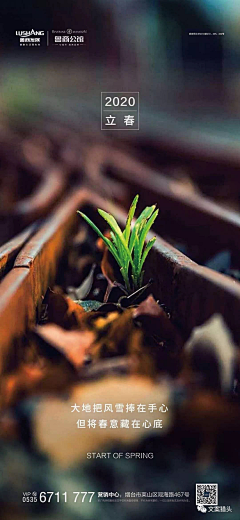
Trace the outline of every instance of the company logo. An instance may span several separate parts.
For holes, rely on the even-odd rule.
[[[49,31],[30,29],[32,30],[19,30],[15,31],[15,35],[18,37],[19,45],[23,47],[44,46],[49,47],[47,46],[53,45],[69,47],[73,46],[77,47],[86,45],[86,40],[87,30],[74,30],[70,28],[63,30],[55,30]]]
[[[16,31],[16,36],[23,37],[23,38],[27,38],[33,36],[44,36],[44,31],[36,31],[33,29],[30,31]]]
[[[69,28],[65,30],[52,30],[50,37],[50,44],[56,46],[60,46],[71,47],[73,46],[78,47],[82,45],[84,46],[86,43],[86,37],[87,31],[85,30],[74,30],[70,28]]]
[[[44,30],[37,30],[31,29],[33,30],[25,31],[16,31],[16,35],[19,39],[19,45],[22,46],[26,47],[33,46],[39,46],[44,43],[44,39],[42,38],[46,35]]]

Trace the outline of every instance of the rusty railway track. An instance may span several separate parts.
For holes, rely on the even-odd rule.
[[[180,182],[146,166],[126,153],[110,147],[98,145],[90,148],[85,158],[85,165],[86,175],[94,187],[104,195],[112,195],[123,203],[126,209],[136,193],[140,193],[140,201],[143,206],[156,201],[160,209],[160,215],[155,224],[156,232],[161,235],[168,236],[177,241],[185,241],[191,247],[198,249],[198,262],[203,262],[210,256],[223,249],[231,250],[235,259],[239,259],[240,249],[240,214],[236,211],[230,210],[200,194],[194,192],[188,189]]]
[[[36,229],[39,224],[40,219],[44,218],[61,198],[66,190],[67,184],[67,169],[59,166],[51,160],[49,153],[44,149],[36,151],[36,143],[31,143],[31,139],[21,139],[17,136],[10,133],[4,140],[1,139],[0,153],[1,179],[2,183],[10,171],[13,184],[12,189],[14,193],[12,200],[7,202],[5,207],[0,207],[1,231],[2,246],[0,248],[0,280],[11,268],[15,257],[20,250]],[[25,178],[19,187],[21,175]],[[34,161],[34,151],[38,159]],[[9,185],[7,189],[11,189],[11,184],[9,180]]]
[[[112,203],[106,201],[99,196],[85,189],[80,189],[70,195],[57,207],[25,245],[17,256],[12,269],[5,277],[0,284],[0,343],[1,347],[0,366],[4,368],[5,357],[15,339],[25,333],[28,328],[34,325],[39,315],[42,300],[49,285],[54,282],[60,258],[68,244],[68,240],[79,222],[79,218],[76,213],[77,208],[94,208],[101,207],[113,213],[120,222],[126,219],[125,213]],[[155,280],[151,289],[155,297],[166,304],[172,316],[173,321],[179,326],[186,337],[190,334],[192,328],[202,323],[214,313],[221,313],[234,336],[236,342],[240,343],[240,326],[239,322],[240,306],[240,284],[225,276],[197,264],[185,256],[159,237],[157,237],[156,245],[146,264],[145,279],[151,277]]]
[[[174,122],[162,112],[154,130],[149,124],[147,131],[143,131],[140,135],[133,135],[130,140],[126,135],[120,137],[120,141],[134,149],[142,160],[153,166],[160,163],[164,164],[168,163],[173,165],[188,166],[191,171],[192,176],[199,179],[207,175],[215,175],[216,177],[220,174],[225,178],[230,178],[239,184],[240,155],[239,148],[239,144],[233,133],[231,139],[226,139],[226,133],[217,137],[212,137],[216,134],[205,130],[198,125],[190,127],[180,123],[177,117]],[[227,122],[226,128],[231,121],[230,115],[226,118]]]
[[[36,230],[38,223],[36,222],[29,226],[24,230],[12,239],[0,247],[0,281],[6,273],[13,267],[14,261],[17,255]]]

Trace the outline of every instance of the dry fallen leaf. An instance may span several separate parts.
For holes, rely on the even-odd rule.
[[[89,352],[92,346],[95,339],[95,335],[93,331],[79,331],[75,330],[71,331],[67,331],[56,325],[48,324],[41,326],[37,326],[35,330],[36,334],[40,337],[46,342],[50,345],[55,348],[63,354],[67,359],[77,370],[83,365],[86,354]]]
[[[61,294],[56,293],[50,290],[49,290],[47,294],[45,299],[45,303],[47,306],[47,314],[49,323],[54,323],[66,329],[70,329],[75,328],[80,325],[83,317],[84,317],[85,311],[80,305],[76,303],[70,298]]]
[[[97,242],[98,247],[103,253],[101,264],[101,270],[103,274],[107,281],[107,287],[104,298],[104,302],[107,302],[110,294],[113,288],[119,284],[123,280],[119,276],[119,267],[114,259],[110,253],[108,248],[100,237]],[[106,232],[105,235],[107,238],[111,239],[110,233]]]
[[[171,321],[162,307],[158,305],[153,296],[149,295],[139,306],[134,309],[133,316],[138,322],[140,322],[144,330],[149,334],[159,337],[161,341],[167,341],[169,345],[170,350],[175,351],[181,350],[183,343],[182,339],[178,331]]]
[[[127,309],[120,314],[115,312],[107,314],[105,318],[97,318],[96,323],[100,328],[101,333],[92,350],[92,355],[94,360],[102,358],[122,355],[129,354],[131,351],[132,336],[136,329],[133,320],[133,309]]]
[[[107,248],[105,247],[102,260],[101,263],[101,268],[102,272],[106,279],[108,284],[104,298],[104,302],[106,302],[107,301],[112,288],[113,288],[116,278],[114,273],[114,269],[109,261],[109,256]]]

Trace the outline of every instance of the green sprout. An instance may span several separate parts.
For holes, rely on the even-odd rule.
[[[78,212],[105,243],[119,266],[127,290],[131,292],[131,285],[135,291],[142,286],[144,272],[143,266],[149,252],[155,243],[156,237],[154,237],[145,244],[147,235],[157,216],[159,211],[155,205],[145,208],[135,222],[131,229],[131,225],[135,212],[139,196],[140,195],[136,195],[131,205],[128,215],[125,229],[122,231],[114,217],[110,214],[98,208],[98,213],[105,219],[111,229],[110,235],[112,239],[106,238],[96,225],[92,222],[90,218],[80,211]],[[129,282],[132,278],[132,283]]]

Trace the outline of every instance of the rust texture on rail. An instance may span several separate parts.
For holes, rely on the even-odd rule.
[[[18,255],[14,263],[14,267],[5,277],[0,285],[0,337],[1,353],[6,352],[13,339],[23,334],[28,326],[33,325],[41,305],[42,299],[49,285],[54,281],[59,259],[67,243],[69,237],[72,233],[77,222],[77,216],[76,211],[84,202],[87,197],[85,190],[80,190],[68,196],[55,210],[51,216],[47,218],[43,225],[29,241]]]
[[[232,332],[236,342],[240,344],[240,324],[239,320],[240,306],[240,284],[234,280],[205,267],[200,266],[167,244],[162,239],[158,238],[156,242],[156,247],[150,254],[149,260],[146,264],[146,278],[154,278],[153,291],[154,296],[167,306],[172,316],[173,321],[181,328],[186,337],[190,334],[193,328],[203,323],[214,313],[220,313],[223,317]]]
[[[0,343],[1,347],[0,356],[0,373],[2,372],[5,360],[11,346],[15,338],[19,337],[24,334],[29,324],[34,323],[36,313],[32,295],[32,286],[33,288],[32,274],[29,269],[25,268],[20,269],[13,269],[5,276],[0,285]]]
[[[154,249],[150,252],[149,257],[146,263],[145,274],[145,281],[153,277],[154,282],[151,289],[155,297],[162,303],[166,304],[172,315],[172,317],[175,322],[188,337],[193,327],[201,324],[205,321],[214,313],[221,313],[233,334],[236,342],[240,344],[240,323],[239,319],[240,311],[240,283],[226,276],[205,267],[199,265],[191,260],[161,238],[157,237]],[[98,207],[104,207],[108,212],[113,213],[118,221],[123,224],[125,222],[126,216],[122,210],[110,202],[105,202],[103,206],[103,200],[99,197],[95,197],[94,202]],[[149,238],[153,237],[155,233],[149,232]]]
[[[60,200],[66,190],[68,173],[67,168],[61,167],[55,164],[51,159],[48,154],[44,152],[42,160],[38,164],[33,163],[33,153],[26,157],[24,153],[24,140],[22,141],[20,137],[10,132],[7,137],[3,138],[0,126],[0,148],[1,168],[4,173],[2,186],[0,215],[1,225],[1,245],[5,243],[8,248],[7,242],[15,237],[18,242],[18,235],[28,226],[33,223],[38,219],[46,216]],[[13,247],[11,243],[9,247]]]
[[[30,238],[36,230],[38,224],[34,223],[11,240],[10,240],[1,247],[0,248],[0,280],[4,276],[9,269],[13,266],[14,260],[17,255],[21,249],[26,243]]]

